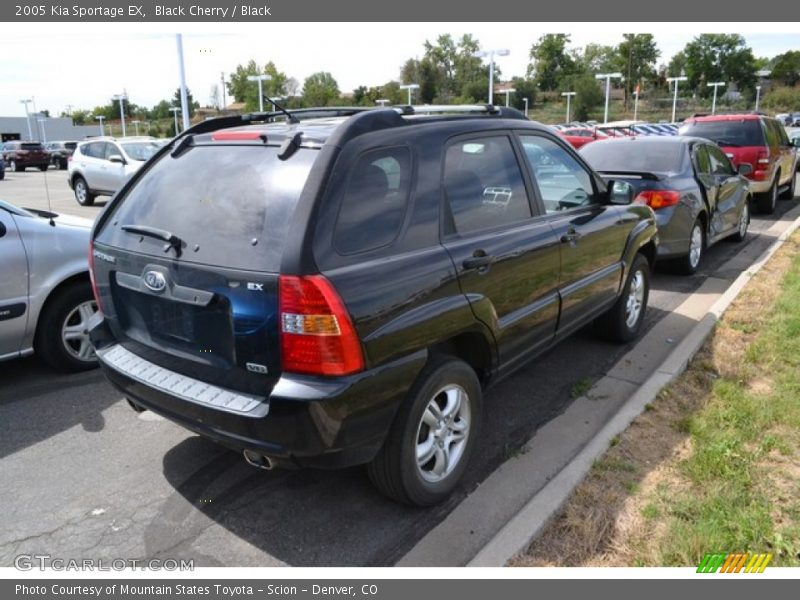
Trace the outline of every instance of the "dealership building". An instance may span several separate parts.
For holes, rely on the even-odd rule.
[[[74,125],[71,118],[49,118],[39,114],[31,114],[29,118],[23,117],[0,117],[0,141],[18,140],[47,142],[52,141],[79,141],[89,137],[101,135],[100,126],[96,124],[92,125]]]

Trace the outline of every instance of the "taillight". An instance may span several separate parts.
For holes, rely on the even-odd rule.
[[[71,154],[69,156],[68,154],[67,161],[70,162],[71,162],[73,158]]]
[[[678,204],[680,200],[680,192],[668,190],[643,190],[636,196],[634,203],[645,204],[656,210]]]
[[[94,251],[93,244],[90,240],[88,260],[90,280],[92,290],[98,309],[102,314],[103,310],[102,305],[100,298],[97,288],[96,279],[94,269]]]
[[[347,311],[341,299],[329,281],[322,276],[293,276],[281,275],[279,279],[279,298],[281,357],[283,371],[320,375],[347,375],[363,370],[364,360],[360,341]]]
[[[770,162],[769,156],[769,152],[765,150],[759,150],[757,156],[757,164],[762,165],[768,165]]]

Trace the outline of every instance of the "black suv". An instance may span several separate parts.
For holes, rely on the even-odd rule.
[[[590,321],[611,340],[627,341],[641,328],[648,297],[650,266],[655,256],[656,224],[650,207],[632,204],[628,184],[603,182],[557,134],[524,118],[518,111],[490,106],[314,110],[226,117],[197,124],[164,148],[124,185],[95,223],[91,255],[94,289],[102,315],[90,331],[103,371],[137,409],[150,409],[200,434],[244,453],[247,462],[266,469],[276,466],[339,467],[367,463],[371,480],[386,494],[402,502],[425,505],[441,501],[456,485],[478,440],[483,388]]]

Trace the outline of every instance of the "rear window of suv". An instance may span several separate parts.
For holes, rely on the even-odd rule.
[[[25,143],[21,144],[21,150],[35,151],[42,150],[44,149],[41,143]]]
[[[723,147],[758,146],[765,146],[765,140],[760,121],[752,119],[748,120],[701,121],[687,124],[681,127],[679,131],[680,135],[694,136],[708,139]]]
[[[290,218],[319,151],[302,147],[287,161],[277,159],[278,148],[270,146],[199,145],[173,158],[168,154],[159,159],[124,196],[98,236],[98,241],[115,247],[164,257],[163,242],[122,231],[124,225],[148,226],[171,232],[185,243],[180,260],[228,268],[276,272],[279,268]]]

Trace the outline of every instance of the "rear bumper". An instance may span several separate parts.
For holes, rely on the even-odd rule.
[[[262,398],[249,412],[235,412],[190,401],[145,382],[102,359],[117,343],[107,337],[108,330],[102,322],[92,329],[92,339],[98,349],[101,367],[110,382],[132,401],[198,434],[235,450],[247,449],[270,457],[277,466],[298,467],[339,468],[369,462],[382,446],[398,407],[427,359],[424,351],[356,375],[331,379],[284,374],[267,397]]]

